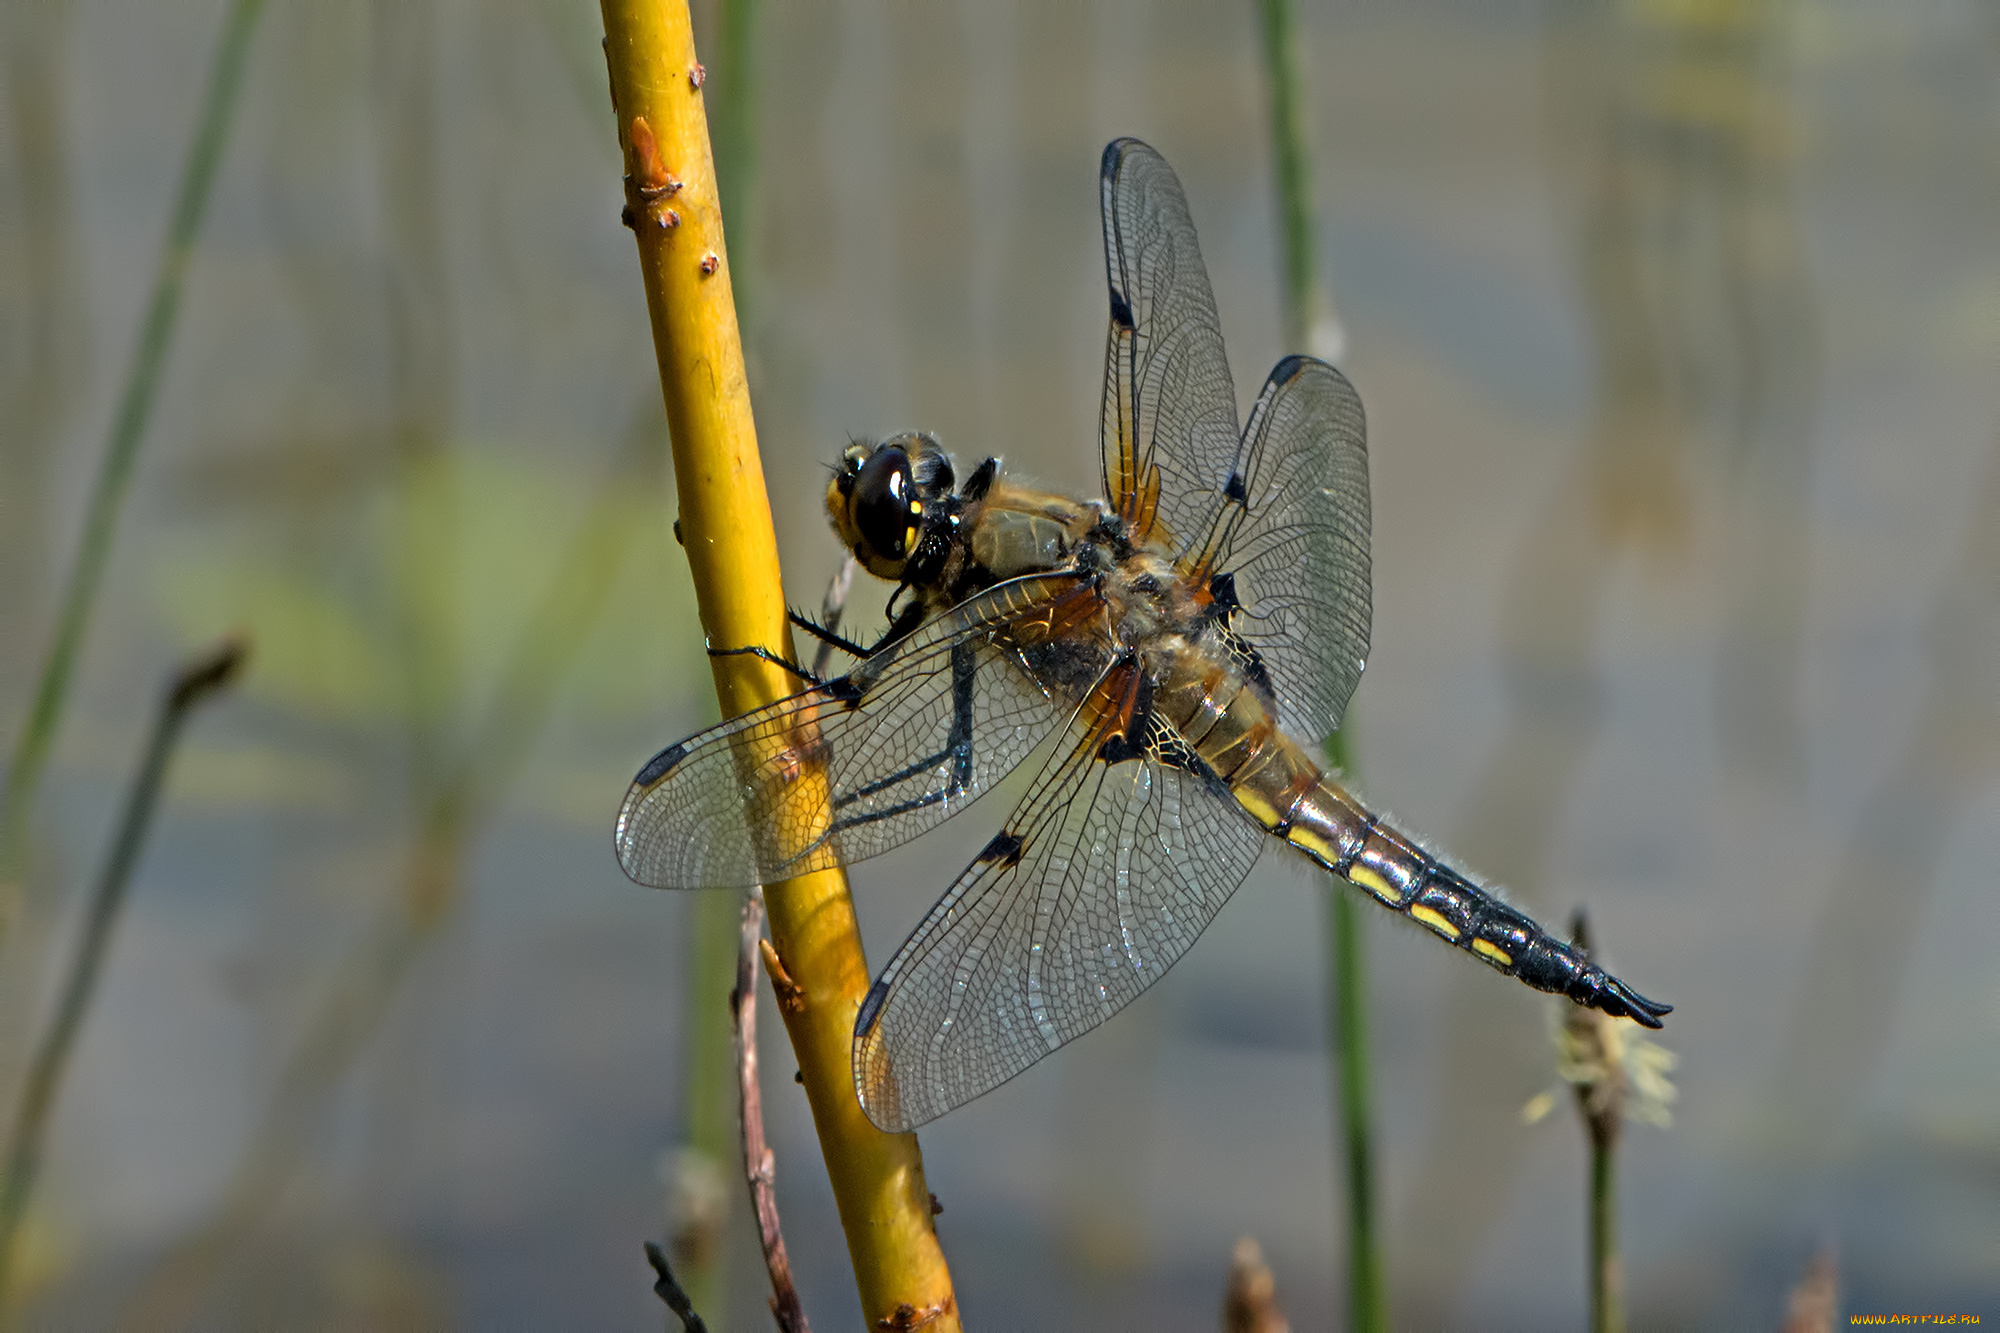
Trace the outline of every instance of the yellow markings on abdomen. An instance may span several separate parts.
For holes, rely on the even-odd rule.
[[[1297,760],[1298,795],[1290,797],[1284,836],[1287,842],[1336,875],[1349,878],[1353,859],[1365,842],[1373,821],[1358,805],[1324,779],[1302,753]],[[1370,892],[1380,894],[1378,887],[1362,883]]]
[[[1247,784],[1242,784],[1232,788],[1232,793],[1239,804],[1263,828],[1273,831],[1282,821],[1283,815],[1265,793]]]
[[[1476,888],[1443,867],[1407,837],[1379,822],[1333,781],[1323,776],[1299,747],[1280,736],[1252,780],[1235,789],[1236,799],[1262,824],[1329,871],[1452,944],[1468,950],[1495,968],[1512,974],[1518,952],[1530,945],[1532,924],[1516,927],[1486,911],[1496,905]]]
[[[1391,907],[1400,906],[1401,898],[1397,888],[1380,874],[1368,866],[1357,863],[1349,867],[1347,878],[1350,882],[1366,890]]]
[[[1431,929],[1447,940],[1456,941],[1461,934],[1460,929],[1435,910],[1421,903],[1408,908],[1408,915]]]
[[[1286,841],[1323,865],[1338,863],[1339,849],[1333,842],[1312,828],[1296,824],[1285,832]]]

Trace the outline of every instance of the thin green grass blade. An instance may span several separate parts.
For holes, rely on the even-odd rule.
[[[55,635],[39,677],[28,718],[11,757],[0,802],[0,942],[9,930],[25,869],[29,817],[47,765],[116,532],[116,528],[177,325],[186,274],[239,101],[253,31],[265,0],[235,0],[226,18],[181,179],[136,350],[87,509],[77,556],[60,604]]]

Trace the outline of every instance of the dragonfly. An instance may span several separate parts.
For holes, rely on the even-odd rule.
[[[1129,1005],[1188,951],[1269,846],[1282,844],[1497,971],[1544,991],[1656,1029],[1672,1006],[1649,1000],[1373,813],[1322,766],[1320,743],[1337,728],[1364,669],[1371,631],[1370,497],[1363,406],[1346,376],[1324,361],[1294,354],[1276,364],[1242,424],[1198,235],[1179,178],[1156,150],[1127,137],[1104,150],[1100,186],[1110,311],[1100,428],[1103,498],[1085,500],[1017,483],[989,456],[962,479],[936,437],[914,432],[846,449],[825,492],[831,525],[862,569],[895,584],[881,641],[863,648],[798,615],[793,622],[856,658],[847,674],[823,680],[789,664],[806,688],[663,749],[636,776],[616,820],[615,849],[629,877],[658,888],[746,887],[871,858],[935,828],[1035,758],[1026,793],[881,972],[858,1010],[852,1052],[854,1089],[869,1118],[884,1131],[911,1130],[995,1088]]]

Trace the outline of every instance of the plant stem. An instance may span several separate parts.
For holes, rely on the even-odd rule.
[[[1382,1256],[1376,1222],[1372,1070],[1367,1022],[1364,923],[1361,906],[1342,885],[1331,884],[1329,957],[1332,1004],[1329,1027],[1337,1047],[1333,1054],[1338,1073],[1338,1096],[1346,1178],[1350,1327],[1356,1333],[1381,1333],[1388,1328]],[[1324,747],[1335,766],[1351,773],[1344,733],[1336,733]]]
[[[741,261],[748,255],[752,205],[757,170],[756,137],[757,100],[755,46],[760,0],[719,0],[712,90],[714,145],[718,195],[724,223],[734,241],[738,258],[731,275],[739,325],[748,325],[751,320],[753,267]]]
[[[1618,1136],[1615,1128],[1606,1133],[1593,1122],[1589,1136],[1591,1166],[1590,1205],[1591,1327],[1594,1333],[1624,1333],[1626,1325],[1622,1296],[1622,1282],[1616,1235],[1616,1157]]]
[[[1564,1018],[1564,1062],[1575,1067],[1563,1076],[1571,1081],[1575,1105],[1586,1132],[1590,1160],[1589,1251],[1590,1312],[1592,1333],[1625,1333],[1621,1275],[1616,1240],[1616,1154],[1620,1140],[1629,1085],[1615,1020],[1604,1013],[1571,1005]],[[1586,913],[1580,906],[1572,917],[1571,944],[1582,956],[1590,956],[1592,942]]]
[[[0,1186],[0,1319],[9,1308],[15,1236],[39,1174],[50,1111],[61,1088],[79,1031],[88,1012],[139,853],[143,847],[183,724],[194,707],[234,679],[247,653],[241,640],[229,640],[181,670],[163,701],[119,821],[109,857],[94,888],[84,926],[51,1023],[35,1050],[11,1129]]]
[[[740,943],[734,986],[729,997],[740,1095],[741,1155],[756,1217],[760,1240],[772,1286],[771,1308],[782,1333],[810,1333],[810,1327],[794,1282],[779,1219],[775,1186],[775,1157],[767,1142],[763,1122],[756,1033],[757,988],[756,970],[765,906],[759,890],[745,895],[741,912]]]
[[[750,408],[697,62],[687,6],[675,0],[601,0],[614,106],[627,175],[627,217],[635,232],[673,446],[681,528],[707,642],[718,648],[758,645],[785,654],[791,640],[776,545]],[[831,870],[765,887],[772,942],[781,964],[799,986],[797,1003],[782,1007],[845,1232],[866,1323],[925,1327],[940,1333],[959,1328],[955,1299],[933,1222],[915,1135],[886,1135],[869,1123],[852,1090],[851,1051],[853,1024],[870,981],[845,877]],[[737,714],[790,694],[797,683],[778,666],[743,653],[710,659],[723,714]],[[824,774],[808,768],[798,781],[824,783]]]
[[[688,904],[689,937],[681,1030],[684,1046],[681,1118],[685,1145],[728,1180],[736,1177],[730,1163],[738,1154],[738,1088],[726,1002],[735,973],[740,923],[738,895],[723,891],[694,894]],[[718,1327],[725,1326],[728,1305],[725,1278],[730,1269],[729,1252],[738,1232],[733,1215],[738,1192],[732,1189],[724,1193],[725,1206],[718,1216],[702,1219],[701,1236],[673,1235],[685,1286],[697,1308],[710,1310]]]
[[[1287,345],[1291,349],[1338,360],[1345,340],[1317,271],[1309,146],[1306,135],[1303,82],[1290,0],[1259,0],[1274,160],[1279,199]]]
[[[61,602],[55,636],[40,674],[26,724],[9,763],[4,794],[0,794],[0,941],[8,934],[25,867],[28,821],[51,751],[136,460],[176,326],[186,273],[238,103],[251,36],[264,0],[236,0],[225,21],[194,136],[185,163],[135,355],[88,504],[77,557]]]
[[[1380,1333],[1388,1327],[1375,1193],[1371,1063],[1368,1035],[1362,916],[1352,895],[1338,883],[1331,885],[1328,955],[1331,1057],[1337,1071],[1342,1155],[1346,1170],[1350,1327],[1358,1333]],[[1290,0],[1259,0],[1281,221],[1286,332],[1290,347],[1338,356],[1342,340],[1317,273],[1310,172],[1299,58]],[[1329,737],[1324,747],[1331,765],[1351,775],[1354,765],[1347,731]]]

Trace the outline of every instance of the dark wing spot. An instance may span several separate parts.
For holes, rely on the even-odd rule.
[[[636,785],[647,786],[658,781],[685,758],[687,750],[684,744],[677,743],[660,752],[644,766],[635,779]]]
[[[1247,499],[1247,485],[1243,476],[1240,472],[1233,472],[1226,482],[1224,489],[1224,495],[1228,500],[1241,504]]]
[[[1146,753],[1144,748],[1133,744],[1127,734],[1120,732],[1109,737],[1101,746],[1098,755],[1099,759],[1108,764],[1116,764],[1144,757]]]
[[[1107,738],[1100,747],[1098,757],[1107,764],[1116,764],[1145,757],[1148,752],[1147,739],[1152,728],[1153,686],[1150,676],[1140,674],[1129,718],[1121,731]]]
[[[1130,306],[1124,295],[1117,287],[1113,286],[1110,290],[1110,305],[1112,322],[1119,328],[1129,332],[1135,329],[1135,321]]]
[[[984,864],[998,863],[1010,867],[1018,863],[1024,844],[1022,838],[1002,829],[976,857],[977,863]]]
[[[866,1035],[871,1029],[888,994],[888,986],[885,980],[878,980],[873,985],[867,995],[858,1013],[854,1035],[857,1040]]]
[[[1209,591],[1214,604],[1221,608],[1225,618],[1241,608],[1241,602],[1236,591],[1233,573],[1224,573],[1213,574],[1209,583]]]
[[[842,676],[826,683],[823,688],[824,692],[829,698],[845,703],[851,708],[857,705],[864,693],[863,687],[850,676]]]

